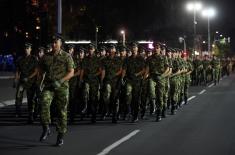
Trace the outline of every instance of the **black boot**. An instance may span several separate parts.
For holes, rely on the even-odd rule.
[[[28,117],[28,124],[33,124],[34,120],[33,113],[30,113]]]
[[[176,113],[176,105],[175,104],[171,106],[171,115],[175,115]]]
[[[185,105],[189,104],[188,103],[188,98],[189,97],[185,96],[184,101]]]
[[[50,131],[49,125],[45,125],[44,127],[43,125],[43,130],[42,134],[40,138],[41,143],[42,142],[46,140],[49,135],[50,137],[51,132]]]
[[[62,147],[61,146],[63,145],[64,139],[63,141],[64,134],[63,133],[59,133],[57,137],[56,146]]]
[[[156,101],[157,100],[153,99],[151,101],[151,105],[150,109],[151,107],[150,111],[150,115],[155,114],[156,110]]]
[[[166,118],[166,107],[164,106],[162,110],[161,118],[162,116],[162,118]]]
[[[156,122],[160,122],[161,120],[161,110],[159,109],[158,108],[156,118]]]

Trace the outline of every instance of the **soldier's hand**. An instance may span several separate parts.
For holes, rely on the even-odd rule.
[[[52,84],[55,89],[56,89],[60,88],[62,84],[60,80],[56,80],[58,81],[54,81],[53,84]]]
[[[23,82],[27,83],[28,82],[28,78],[24,78],[23,81]]]

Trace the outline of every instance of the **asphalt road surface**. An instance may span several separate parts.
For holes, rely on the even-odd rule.
[[[81,122],[77,121],[74,125],[70,125],[65,140],[65,144],[60,148],[54,146],[56,139],[56,132],[54,127],[52,127],[53,134],[49,138],[47,142],[43,143],[39,143],[39,137],[41,133],[41,127],[38,120],[34,125],[27,125],[27,116],[25,113],[22,118],[14,118],[14,106],[10,105],[14,98],[14,91],[11,87],[11,80],[0,80],[0,106],[0,155],[14,154],[21,155],[43,155],[47,154],[54,155],[103,155],[107,154],[114,155],[166,155],[235,155],[235,76],[233,73],[230,77],[226,77],[221,80],[220,84],[216,86],[198,87],[190,87],[190,99],[189,104],[178,110],[176,115],[172,116],[170,115],[161,122],[154,122],[154,117],[149,117],[149,120],[142,120],[138,123],[134,124],[123,121],[115,125],[110,123],[112,120],[100,121],[95,124],[90,124],[88,120]]]

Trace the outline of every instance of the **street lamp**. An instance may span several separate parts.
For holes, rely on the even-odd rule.
[[[193,12],[194,16],[193,21],[194,29],[194,33],[193,40],[194,38],[193,46],[195,52],[195,48],[196,44],[195,46],[196,42],[195,44],[196,40],[196,27],[197,23],[196,19],[198,10],[199,12],[202,8],[202,3],[198,2],[194,2],[196,1],[187,3],[186,7],[188,11]]]
[[[202,11],[202,16],[207,18],[208,20],[208,52],[211,52],[211,43],[210,28],[210,19],[214,17],[216,14],[216,13],[215,9],[211,8],[209,8]]]
[[[186,42],[184,37],[179,37],[179,42],[182,43],[183,41],[184,45],[184,52],[186,52]]]
[[[122,38],[123,46],[125,46],[125,40],[126,40],[125,36],[125,32],[126,31],[122,30],[119,32],[122,34]]]

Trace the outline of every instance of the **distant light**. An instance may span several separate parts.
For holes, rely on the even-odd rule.
[[[214,17],[216,14],[216,12],[214,8],[208,8],[210,9],[206,9],[202,11],[202,16],[212,18],[210,17]]]
[[[149,49],[154,49],[153,43],[149,43],[148,46]]]
[[[28,35],[28,32],[25,32],[26,35]]]
[[[36,26],[36,29],[39,30],[40,28],[40,26]]]
[[[117,44],[119,42],[115,40],[110,40],[108,41],[103,42],[101,43],[108,44]]]
[[[120,31],[121,34],[125,34],[125,31],[123,30]]]
[[[83,40],[79,41],[65,41],[65,44],[90,44],[92,42],[90,41]]]
[[[153,44],[153,41],[146,41],[142,40],[144,41],[138,41],[139,44]]]
[[[198,11],[202,9],[202,3],[198,2],[191,2],[187,4],[186,7],[188,11],[194,11],[192,10]]]
[[[203,41],[203,44],[207,43],[205,42],[207,41]]]
[[[212,44],[213,49],[215,46],[215,44]]]
[[[221,37],[223,37],[222,33],[220,36]]]
[[[217,34],[220,32],[216,31],[216,35]]]

